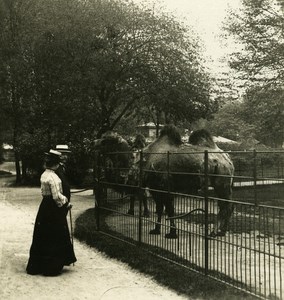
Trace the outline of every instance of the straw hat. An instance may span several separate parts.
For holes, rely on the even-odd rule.
[[[56,145],[56,150],[62,153],[71,153],[70,149],[69,149],[68,145],[60,144],[62,145]]]
[[[50,148],[49,152],[45,152],[44,154],[45,154],[46,161],[47,161],[51,164],[58,164],[60,162],[61,152],[51,149]]]

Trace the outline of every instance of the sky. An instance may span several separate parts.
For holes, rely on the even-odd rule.
[[[203,42],[205,47],[205,56],[212,58],[212,63],[209,59],[210,68],[222,68],[222,63],[219,62],[222,57],[234,49],[234,44],[230,43],[226,46],[222,43],[221,43],[219,35],[222,33],[221,26],[226,16],[226,10],[230,7],[236,9],[240,7],[241,0],[159,0],[159,2],[164,7],[166,11],[169,11],[176,15],[177,19],[181,20],[186,24],[190,25],[198,34]],[[151,5],[158,2],[156,0],[148,0],[147,2]],[[138,2],[143,0],[134,0]]]

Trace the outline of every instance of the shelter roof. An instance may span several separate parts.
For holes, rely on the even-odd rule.
[[[6,150],[12,150],[13,148],[13,146],[9,144],[3,143],[3,149]]]
[[[138,128],[147,128],[154,129],[156,128],[156,124],[153,122],[149,122],[147,123],[142,124],[135,126]],[[164,126],[163,124],[159,124],[160,129],[161,127],[165,127]]]
[[[220,136],[213,136],[213,141],[216,143],[222,143],[235,144],[239,144],[239,143],[233,140]]]

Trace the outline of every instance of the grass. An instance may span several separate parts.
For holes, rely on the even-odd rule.
[[[97,230],[95,215],[95,209],[89,209],[77,218],[75,228],[75,237],[111,257],[128,264],[132,268],[149,276],[161,284],[175,291],[179,294],[185,295],[192,299],[225,299],[235,300],[240,299],[256,299],[256,298],[241,291],[192,271],[165,260],[144,249],[120,241],[104,234]],[[101,224],[101,226],[106,226],[106,224]],[[147,247],[146,250],[152,249]]]
[[[175,264],[160,258],[149,252],[142,249],[120,241],[103,234],[97,230],[94,209],[89,209],[77,218],[75,229],[75,236],[80,240],[95,248],[111,257],[121,261],[127,264],[132,268],[149,276],[161,284],[175,291],[179,294],[185,295],[192,299],[226,299],[234,300],[241,299],[257,299],[253,296],[194,272],[190,271]],[[265,200],[264,193],[269,194],[269,201],[273,202],[264,204],[275,204],[275,200],[279,201],[283,206],[282,197],[275,196],[270,190],[259,190],[258,195]],[[244,197],[244,190],[233,194],[238,198]],[[253,194],[249,188],[246,192],[246,197]],[[10,178],[8,185],[12,185],[14,177]],[[283,196],[283,188],[277,193]],[[21,194],[21,201],[26,202],[23,196]],[[39,201],[36,197],[35,206],[37,206]],[[30,194],[26,197],[30,200]],[[5,173],[3,177],[10,174]],[[155,250],[150,248],[146,250]]]
[[[234,188],[233,193],[233,200],[242,201],[252,203],[254,203],[254,197],[256,192],[257,202],[258,204],[275,206],[284,207],[284,184],[282,183],[282,184],[267,185],[257,186],[256,190],[254,187],[246,187]]]

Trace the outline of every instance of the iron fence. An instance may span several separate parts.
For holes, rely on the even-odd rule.
[[[283,171],[284,152],[229,152],[235,166],[233,188],[233,200],[217,198],[209,184],[209,177],[218,175],[209,174],[207,165],[209,152],[204,151],[204,172],[197,175],[203,178],[204,186],[200,194],[193,195],[174,192],[170,190],[154,190],[143,186],[143,175],[145,171],[141,162],[137,172],[139,180],[132,184],[106,180],[105,175],[111,166],[100,163],[97,168],[98,172],[97,200],[99,204],[98,227],[100,231],[119,239],[136,245],[154,253],[183,267],[188,268],[265,299],[284,299],[282,268],[284,257],[284,179]],[[175,218],[178,239],[166,239],[164,234],[170,230],[170,224],[167,215],[163,216],[160,235],[154,235],[148,234],[157,222],[156,205],[151,196],[151,192],[159,193],[165,197],[169,194],[174,195]],[[218,216],[218,205],[219,201],[232,203],[234,210],[225,236],[210,237],[210,233]],[[144,217],[143,197],[147,197],[147,202],[150,213]],[[132,171],[117,167],[116,174],[125,174]],[[129,214],[129,209],[134,200],[134,214]],[[170,176],[172,171],[168,168],[163,175]],[[104,156],[99,161],[104,162]]]

